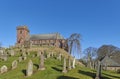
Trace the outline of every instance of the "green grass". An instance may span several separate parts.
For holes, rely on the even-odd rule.
[[[32,57],[33,54],[37,52],[34,52],[36,51],[32,52],[31,53],[27,58],[28,59],[18,63],[18,67],[16,69],[12,70],[11,69],[11,64],[13,60],[18,59],[18,58],[20,54],[17,54],[17,55],[13,57],[9,57],[8,60],[9,61],[0,61],[0,68],[2,65],[6,65],[8,68],[9,69],[8,72],[1,74],[0,75],[0,79],[94,79],[96,71],[94,70],[89,69],[85,67],[77,66],[76,67],[76,68],[69,71],[66,74],[62,73],[62,67],[63,61],[64,60],[60,61],[53,57],[54,58],[49,58],[45,60],[45,66],[46,70],[42,71],[38,70],[40,59],[39,61],[39,57]],[[120,74],[114,73],[116,72],[108,71],[103,71],[102,74],[103,78],[101,79],[120,79]],[[32,76],[28,77],[25,76],[25,74],[27,66],[29,60],[30,58],[33,62],[34,66],[33,69],[34,67],[34,72]]]

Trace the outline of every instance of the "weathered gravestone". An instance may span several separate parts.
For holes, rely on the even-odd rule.
[[[23,60],[26,60],[27,58],[27,56],[25,52],[23,52],[22,55]]]
[[[13,69],[17,68],[17,64],[18,64],[17,60],[14,60],[12,63],[12,69]]]
[[[71,60],[69,55],[68,60],[68,70],[71,70]]]
[[[66,64],[66,58],[64,58],[63,69],[62,73],[63,71],[63,73],[67,73]]]
[[[45,70],[44,61],[44,55],[42,51],[40,58],[40,63],[38,71],[39,70]]]
[[[37,57],[40,57],[41,53],[40,49],[37,53]]]
[[[72,68],[75,68],[75,56],[73,59]]]
[[[28,65],[27,64],[26,76],[31,76],[33,73],[33,64],[32,60],[29,60]]]
[[[7,61],[8,57],[7,54],[4,54],[0,56],[1,59],[5,61]]]
[[[8,69],[6,65],[3,65],[0,69],[1,73],[4,73],[8,71]]]
[[[19,57],[18,60],[20,63],[22,61],[22,57]]]
[[[59,52],[57,59],[61,61],[62,54],[60,53]]]
[[[10,56],[14,56],[15,54],[14,50],[9,50],[9,52]]]
[[[54,53],[52,51],[51,53],[51,57],[53,57]]]
[[[0,48],[0,55],[3,55],[4,54],[4,50],[1,50]]]
[[[47,53],[47,58],[50,58],[50,53]]]

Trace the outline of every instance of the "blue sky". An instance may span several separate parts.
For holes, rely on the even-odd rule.
[[[31,35],[32,34],[51,33],[58,32],[62,34],[65,38],[67,38],[73,33],[80,33],[82,36],[81,45],[82,43],[82,50],[90,46],[95,47],[99,47],[104,44],[111,44],[120,47],[120,1],[118,0],[0,0],[0,41],[2,44],[2,46],[6,46],[13,45],[16,43],[16,27],[20,25],[27,25],[30,30]]]

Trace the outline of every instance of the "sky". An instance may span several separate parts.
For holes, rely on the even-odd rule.
[[[98,48],[103,45],[106,44],[108,45],[111,44],[115,46],[120,47],[120,0],[0,0],[0,41],[2,45],[3,46],[7,47],[16,43],[16,27],[22,25],[27,25],[30,31],[30,34],[34,34],[53,33],[58,32],[63,36],[66,38],[67,38],[73,33],[77,33],[81,34],[82,39],[81,42],[82,50],[83,50],[88,47],[94,47]]]

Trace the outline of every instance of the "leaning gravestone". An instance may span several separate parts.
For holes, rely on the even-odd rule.
[[[29,60],[26,73],[27,76],[31,76],[33,73],[33,64],[32,60]]]
[[[12,69],[15,69],[16,68],[18,63],[17,60],[14,60],[12,63]]]
[[[44,61],[44,56],[42,51],[40,58],[40,63],[38,71],[39,70],[45,70]]]
[[[6,65],[4,65],[0,68],[0,72],[3,73],[7,72],[8,69]]]

